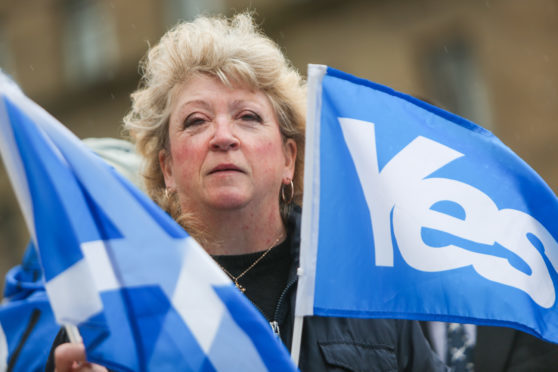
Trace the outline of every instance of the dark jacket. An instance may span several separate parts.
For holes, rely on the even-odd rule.
[[[432,351],[416,321],[385,319],[356,319],[312,316],[304,319],[299,366],[302,372],[313,371],[447,371],[445,366]],[[297,280],[296,272],[299,265],[300,227],[300,210],[295,208],[288,223],[292,256],[293,258],[287,286],[279,300],[274,320],[278,323],[281,339],[290,350],[292,339]]]
[[[528,372],[532,371],[543,372],[552,372],[558,370],[558,345],[546,342],[531,335],[511,328],[491,326],[476,326],[476,341],[473,354],[474,370],[477,372]],[[428,322],[420,322],[422,328],[425,335],[430,343],[432,336],[428,329]]]

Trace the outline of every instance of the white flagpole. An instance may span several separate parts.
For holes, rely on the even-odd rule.
[[[78,329],[77,326],[70,324],[65,324],[64,326],[69,339],[71,343],[78,344],[84,343]]]
[[[300,352],[303,321],[303,316],[295,316],[293,330],[293,337],[291,351],[291,356],[296,366],[299,367]]]
[[[327,66],[321,65],[308,65],[306,136],[305,166],[303,204],[301,231],[300,264],[297,273],[299,280],[295,308],[295,316],[293,328],[293,336],[291,348],[291,357],[298,368],[299,364],[304,315],[313,315],[314,288],[317,248],[319,205],[319,158],[320,148],[319,144],[322,83],[323,78],[327,71]]]

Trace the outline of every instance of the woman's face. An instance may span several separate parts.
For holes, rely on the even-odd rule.
[[[161,151],[159,158],[167,188],[177,192],[182,209],[193,213],[214,210],[232,210],[250,207],[279,208],[278,200],[281,184],[293,178],[296,154],[296,143],[291,139],[283,142],[275,113],[270,102],[262,92],[242,87],[229,88],[216,79],[206,75],[196,75],[178,88],[172,107],[169,124],[169,134],[170,152]]]

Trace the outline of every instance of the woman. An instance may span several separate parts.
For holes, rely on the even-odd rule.
[[[135,140],[139,152],[145,159],[146,188],[150,196],[193,235],[270,322],[287,347],[291,344],[298,260],[301,190],[303,173],[305,84],[274,43],[257,30],[249,14],[239,14],[231,20],[201,17],[190,23],[183,23],[167,33],[148,54],[143,64],[144,76],[142,85],[132,96],[132,109],[125,119],[125,126]],[[345,369],[364,370],[435,370],[444,368],[428,347],[416,322],[397,320],[373,320],[312,317],[305,320],[302,343],[300,369],[321,371]],[[63,371],[85,359],[83,348],[75,345],[61,345],[56,351],[57,370]],[[101,367],[83,363],[78,366],[84,370]]]

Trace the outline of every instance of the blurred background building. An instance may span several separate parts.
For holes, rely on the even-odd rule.
[[[122,118],[129,108],[129,95],[139,83],[138,62],[145,53],[149,44],[153,45],[166,30],[181,19],[193,19],[199,12],[228,14],[247,9],[255,10],[263,28],[281,47],[303,74],[308,63],[326,64],[359,76],[432,101],[491,130],[539,173],[554,191],[558,190],[558,147],[554,142],[558,135],[558,0],[251,0],[0,0],[0,66],[18,82],[26,93],[80,137],[120,136]],[[28,239],[28,233],[5,171],[0,164],[0,287],[6,270],[19,262]]]

